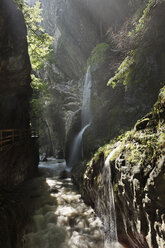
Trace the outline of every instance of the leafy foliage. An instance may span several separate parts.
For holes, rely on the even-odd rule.
[[[41,81],[41,80],[38,76],[38,71],[42,69],[44,64],[47,60],[48,57],[51,52],[52,51],[51,46],[53,39],[49,34],[47,34],[41,25],[42,20],[43,22],[41,5],[40,1],[38,1],[33,5],[35,6],[29,6],[26,1],[27,0],[15,0],[18,6],[21,10],[24,16],[25,21],[27,28],[27,34],[28,50],[30,58],[32,69],[31,79],[32,79],[31,85],[33,89],[33,96],[31,102],[31,107],[32,109],[31,114],[31,118],[32,120],[39,119],[41,118],[43,110],[43,106],[47,97],[48,93],[48,91],[45,83]]]
[[[53,38],[45,32],[43,28],[40,26],[42,19],[41,15],[42,11],[40,7],[40,2],[36,2],[33,8],[27,5],[26,6],[23,11],[27,25],[28,29],[28,33],[27,40],[29,45],[28,50],[29,48],[29,53],[32,66],[32,69],[35,71],[41,69],[46,59],[46,57],[49,53],[51,49],[50,48],[51,43]]]
[[[139,19],[137,24],[135,30],[131,31],[129,34],[129,36],[133,36],[133,37],[138,35],[145,27],[146,19],[148,17],[150,10],[153,6],[155,4],[155,0],[149,0],[145,8],[142,13],[142,15]]]
[[[127,85],[130,80],[133,71],[131,70],[131,66],[133,66],[134,61],[134,57],[132,56],[127,56],[121,64],[117,70],[117,72],[116,72],[114,77],[111,78],[108,82],[108,87],[109,85],[112,86],[114,88],[117,84],[115,83],[120,83],[124,85]]]
[[[132,21],[135,27],[132,31],[128,33],[129,41],[132,45],[132,49],[129,53],[128,51],[126,57],[120,65],[112,78],[110,78],[107,85],[110,86],[115,87],[119,84],[128,85],[131,81],[134,82],[139,82],[139,80],[141,80],[145,81],[145,71],[149,70],[150,69],[145,67],[147,66],[146,61],[147,51],[148,53],[147,45],[149,48],[151,39],[153,40],[152,29],[150,26],[150,11],[154,5],[155,4],[155,0],[148,0],[148,1],[142,11],[141,7],[138,9],[141,14],[140,17],[138,14],[138,20],[136,20],[138,11],[136,12],[134,17]],[[139,6],[139,4],[140,0],[135,1],[131,0],[133,1],[130,1],[130,5],[136,4],[135,5]],[[139,76],[135,78],[135,74],[139,69]],[[143,70],[143,77],[141,76],[142,72]]]
[[[28,32],[27,38],[28,44],[28,49],[32,67],[33,70],[36,71],[42,68],[43,65],[46,60],[47,57],[51,50],[50,46],[51,46],[53,38],[48,34],[45,31],[41,26],[41,23],[43,19],[41,15],[42,15],[41,3],[38,0],[32,7],[28,5],[25,1],[21,0],[17,0],[17,4],[21,9],[24,15],[25,20]]]

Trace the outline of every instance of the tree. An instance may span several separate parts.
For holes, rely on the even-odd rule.
[[[47,57],[51,50],[51,46],[53,39],[50,35],[46,33],[44,29],[41,25],[42,19],[43,21],[42,14],[41,4],[39,0],[33,5],[35,6],[29,6],[25,0],[15,0],[22,11],[24,15],[25,21],[27,28],[28,33],[27,37],[28,45],[28,49],[32,67],[33,71],[33,73],[42,68],[43,65],[46,60]]]
[[[31,112],[31,117],[34,121],[35,117],[37,119],[41,118],[43,109],[43,106],[48,93],[47,88],[44,82],[43,83],[39,76],[39,72],[42,68],[48,57],[48,56],[52,50],[51,45],[53,41],[53,37],[46,33],[44,29],[41,25],[42,21],[43,21],[42,14],[41,4],[39,0],[33,5],[35,6],[30,6],[28,5],[26,0],[15,0],[18,6],[21,10],[24,16],[25,21],[27,28],[27,33],[28,51],[31,63],[32,69],[31,76],[32,82],[31,80],[31,85],[33,89],[33,95],[31,103],[32,113]]]

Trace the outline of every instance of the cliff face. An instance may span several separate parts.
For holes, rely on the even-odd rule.
[[[51,143],[53,143],[53,151],[54,155],[58,147],[60,147],[65,150],[66,158],[68,159],[70,151],[70,147],[74,137],[79,131],[81,127],[81,121],[80,116],[82,101],[82,90],[85,78],[85,74],[88,66],[87,61],[93,49],[96,45],[105,40],[105,35],[109,26],[121,23],[125,19],[128,12],[128,8],[127,1],[123,3],[121,0],[108,2],[107,0],[102,1],[102,3],[93,1],[78,1],[70,0],[68,1],[56,0],[49,2],[42,0],[43,16],[43,26],[47,32],[54,36],[55,40],[54,45],[54,51],[51,55],[42,73],[42,76],[47,83],[53,98],[46,107],[44,119],[45,118],[51,134]],[[104,83],[100,76],[97,84],[103,85],[99,89],[105,93],[106,83],[109,77],[106,75],[106,80],[104,77]],[[43,139],[43,150],[52,149],[47,147],[47,140],[49,140],[45,132]],[[54,110],[54,115],[56,119],[48,113],[50,108]],[[108,61],[106,67],[106,73],[109,75]],[[59,120],[62,128],[58,128]],[[97,97],[94,89],[92,94]],[[117,8],[120,3],[123,8]],[[36,1],[29,1],[30,5]],[[94,99],[93,103],[98,101]],[[102,118],[101,112],[100,114],[100,118]],[[90,144],[87,150],[89,151]]]
[[[132,7],[129,6],[127,1],[109,1],[105,0],[101,2],[92,0],[88,1],[76,1],[70,0],[66,2],[61,0],[49,2],[42,0],[43,16],[43,25],[46,31],[55,37],[54,49],[42,73],[42,76],[46,82],[52,95],[51,99],[45,108],[44,118],[47,124],[43,129],[48,130],[42,137],[43,150],[53,150],[54,155],[59,147],[64,150],[66,159],[68,160],[73,139],[81,129],[81,121],[80,117],[82,102],[82,94],[86,71],[88,66],[91,65],[92,81],[91,106],[92,122],[90,127],[84,137],[84,153],[86,157],[101,145],[118,135],[123,130],[127,130],[133,126],[135,122],[150,110],[156,100],[164,75],[163,71],[164,61],[164,40],[162,37],[164,18],[159,9],[164,9],[163,5],[155,5],[152,9],[147,21],[148,28],[141,32],[141,36],[135,41],[132,37],[128,39],[128,34],[138,22],[138,19],[132,25],[132,17],[138,8],[144,9],[147,2],[139,1],[138,4],[132,1]],[[124,58],[128,55],[129,51],[135,54],[127,56],[133,64],[127,66],[126,71],[123,65],[123,71],[128,72],[127,79],[127,86],[125,87],[120,84],[114,89],[106,86],[109,79],[114,76],[115,72]],[[51,134],[51,142],[49,142],[48,133]],[[154,39],[153,43],[149,42]],[[49,143],[52,144],[50,149]]]
[[[27,51],[26,33],[26,29],[22,14],[21,12],[17,10],[15,4],[11,1],[2,1],[0,13],[1,20],[0,25],[1,38],[0,41],[0,48],[1,52],[0,57],[0,110],[1,118],[0,127],[1,129],[14,128],[24,128],[29,125],[28,106],[28,100],[30,96],[32,91],[30,87],[30,66],[29,57]]]
[[[154,106],[153,110],[143,118],[137,122],[133,130],[107,145],[99,149],[91,160],[86,164],[73,168],[73,179],[79,187],[82,194],[87,203],[95,207],[99,214],[106,213],[108,204],[105,200],[106,188],[108,186],[101,187],[101,182],[103,175],[104,162],[109,153],[113,154],[110,158],[110,164],[112,175],[112,180],[115,197],[116,210],[119,241],[129,247],[148,247],[153,248],[164,247],[165,242],[164,229],[164,207],[165,203],[163,193],[165,186],[165,181],[164,177],[165,169],[165,88],[163,88],[160,93],[158,100]],[[105,204],[98,208],[98,199],[102,199]]]
[[[82,93],[86,69],[90,65],[92,76],[92,88],[91,101],[92,123],[83,139],[85,157],[89,157],[90,152],[127,130],[133,127],[135,123],[139,119],[133,130],[107,145],[99,149],[89,163],[83,162],[73,169],[73,177],[87,203],[95,207],[98,212],[107,213],[107,209],[110,203],[106,201],[106,185],[101,186],[105,159],[109,153],[113,152],[110,162],[112,173],[112,181],[114,188],[117,214],[118,232],[120,242],[131,248],[148,247],[156,248],[164,246],[164,221],[162,189],[164,185],[164,92],[163,89],[152,112],[141,119],[151,108],[156,101],[159,90],[164,84],[165,49],[164,24],[165,19],[164,14],[165,6],[164,1],[130,1],[135,7],[130,7],[126,1],[112,1],[89,1],[59,0],[49,2],[42,0],[44,22],[43,25],[48,32],[55,37],[54,50],[41,73],[50,90],[52,97],[46,104],[44,117],[54,155],[58,147],[65,149],[65,157],[68,159],[73,138],[81,130],[81,115]],[[43,148],[49,150],[49,145],[44,144],[46,138],[43,136]],[[105,203],[98,209],[98,197]],[[106,86],[109,79],[112,86],[117,86],[114,88]]]
[[[100,147],[89,162],[84,161],[73,168],[73,179],[78,186],[86,202],[94,207],[100,216],[104,213],[108,222],[109,217],[107,210],[110,204],[107,199],[106,195],[108,191],[106,182],[103,186],[105,171],[105,160],[110,152],[110,167],[112,172],[108,175],[112,180],[115,196],[117,218],[118,234],[120,242],[128,247],[148,247],[152,248],[159,247],[164,247],[165,243],[164,230],[164,202],[162,194],[162,190],[165,186],[164,175],[165,165],[164,154],[165,156],[164,135],[165,108],[164,101],[164,88],[162,88],[158,100],[150,113],[144,116],[151,108],[156,100],[159,90],[164,84],[164,56],[165,52],[163,48],[165,40],[163,28],[164,18],[163,12],[165,8],[164,1],[150,1],[143,13],[142,18],[134,31],[130,32],[130,41],[126,35],[132,27],[127,26],[126,29],[120,29],[114,34],[110,29],[110,38],[112,42],[106,52],[106,56],[101,63],[95,63],[97,51],[90,60],[94,62],[92,65],[92,74],[94,81],[92,97],[93,111],[93,122],[88,133],[85,138],[85,143],[86,155],[93,145],[100,146],[104,136],[104,144],[107,139],[111,139],[121,133],[121,130],[127,130],[134,125],[133,130],[119,137],[103,147]],[[107,82],[107,77],[110,77],[109,83],[113,86],[117,86],[113,89],[107,89],[102,86]],[[125,42],[127,42],[126,48],[128,49],[125,54],[123,50]],[[110,65],[105,62],[109,61]],[[141,119],[136,123],[138,118]]]
[[[51,56],[49,61],[45,66],[43,74],[44,80],[48,83],[52,97],[49,106],[46,106],[44,117],[48,125],[49,131],[51,134],[51,138],[53,145],[53,153],[55,154],[58,148],[65,150],[65,144],[66,146],[67,154],[69,151],[68,146],[70,145],[71,139],[80,129],[80,114],[82,95],[82,88],[85,76],[86,61],[93,47],[98,43],[100,38],[97,26],[91,18],[86,1],[61,1],[61,0],[49,2],[42,0],[43,16],[44,18],[43,25],[46,31],[55,37],[54,47],[54,51]],[[50,107],[54,112],[54,116],[50,115]],[[43,139],[43,144],[45,143],[47,134]],[[60,129],[58,123],[61,122]]]
[[[59,0],[54,0],[49,3],[48,4],[46,0],[42,0],[43,14],[44,19],[43,24],[46,30],[50,33],[55,37],[56,58],[56,63],[60,70],[70,79],[79,79],[84,74],[87,60],[93,48],[99,43],[100,43],[108,28],[112,23],[120,23],[125,17],[128,11],[127,5],[127,1],[124,3],[120,0],[110,2],[106,0],[103,0],[100,4],[100,1],[96,1],[92,0],[88,1],[87,0],[79,1],[71,0],[67,1]],[[118,5],[121,5],[120,11],[119,9]]]
[[[109,153],[113,152],[110,158],[110,166],[112,173],[112,180],[115,196],[119,241],[130,248],[146,247],[153,248],[164,247],[164,205],[163,192],[164,184],[165,148],[164,140],[165,126],[165,95],[163,87],[156,105],[150,113],[140,120],[151,108],[156,100],[159,90],[164,84],[165,49],[164,24],[165,19],[164,15],[165,5],[163,1],[129,1],[135,6],[129,7],[128,1],[70,0],[54,0],[50,1],[42,0],[43,14],[44,19],[43,24],[47,32],[55,37],[54,49],[41,73],[52,95],[45,105],[44,120],[42,141],[44,150],[56,154],[58,148],[66,151],[64,156],[68,159],[73,138],[81,130],[81,116],[82,94],[87,66],[91,66],[92,82],[91,107],[92,122],[83,140],[85,157],[102,145],[129,128],[139,119],[133,130],[120,137],[104,147],[100,148],[89,162],[84,161],[73,169],[73,178],[87,203],[92,205],[100,215],[105,212],[108,218],[107,209],[110,203],[106,201],[106,184],[102,186],[104,163]],[[0,129],[29,129],[29,99],[31,94],[30,81],[30,65],[27,52],[26,31],[22,15],[11,0],[3,0],[0,11],[0,31],[2,35],[0,39],[0,110],[1,118]],[[0,185],[17,185],[24,181],[29,175],[34,173],[37,165],[37,144],[29,138],[0,153]],[[137,9],[143,17],[139,23],[139,13],[131,20],[140,3],[142,9]],[[107,83],[110,78],[112,85],[117,84],[116,88],[107,87]],[[1,216],[5,216],[6,213],[3,206],[0,210]],[[132,29],[136,25],[135,31],[130,34],[131,38],[128,39],[128,34]],[[104,204],[98,208],[98,199],[102,200]],[[9,248],[14,246],[12,241],[7,244]],[[2,240],[2,246],[4,247],[6,236]],[[143,16],[142,10],[148,15]]]
[[[27,211],[25,211],[26,206],[22,203],[20,193],[16,192],[17,186],[30,176],[34,175],[38,164],[38,146],[35,140],[31,139],[30,134],[25,136],[25,131],[28,133],[30,123],[29,112],[29,103],[32,91],[30,84],[30,74],[31,68],[28,53],[26,37],[26,27],[22,13],[17,8],[15,3],[11,0],[2,0],[0,10],[0,91],[0,224],[0,247],[10,248],[19,247],[23,247],[23,242],[22,237],[25,224],[27,220]],[[12,132],[6,130],[17,130],[15,135],[22,133],[20,140],[16,135],[13,141],[4,148],[4,140],[10,139]],[[3,132],[5,128],[6,132]]]
[[[0,130],[12,129],[16,129],[24,132],[29,129],[30,122],[29,117],[29,103],[32,91],[30,84],[30,74],[31,68],[28,54],[26,36],[26,27],[22,13],[17,8],[14,2],[10,0],[6,1],[5,0],[1,2],[0,17],[0,31],[1,35],[0,40],[0,117]],[[0,152],[0,169],[1,173],[0,180],[0,184],[10,184],[14,185],[23,181],[28,176],[29,172],[33,173],[38,161],[37,156],[37,145],[30,138],[24,139],[22,137],[22,141],[14,143],[6,149]],[[32,148],[32,147],[34,148],[34,153]]]

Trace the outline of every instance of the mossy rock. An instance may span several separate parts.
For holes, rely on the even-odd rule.
[[[95,48],[92,51],[90,56],[87,61],[87,65],[90,66],[94,66],[98,64],[102,63],[106,60],[107,54],[108,48],[109,50],[110,45],[106,43],[100,43],[98,44],[97,44]]]
[[[145,129],[150,120],[149,118],[145,118],[140,120],[136,123],[135,128],[136,131],[140,130]]]

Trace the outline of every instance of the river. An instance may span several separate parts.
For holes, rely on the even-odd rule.
[[[95,213],[93,209],[85,204],[82,199],[80,194],[76,190],[71,180],[65,161],[51,158],[46,162],[40,162],[39,167],[39,176],[30,181],[27,185],[27,187],[31,192],[29,207],[35,209],[30,222],[26,229],[26,233],[24,238],[25,248],[104,248],[104,235],[102,223]]]

